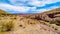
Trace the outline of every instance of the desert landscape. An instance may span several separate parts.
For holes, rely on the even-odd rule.
[[[55,9],[41,13],[35,14],[21,14],[23,15],[15,14],[10,14],[2,10],[0,10],[0,34],[60,34],[60,8],[57,8]]]

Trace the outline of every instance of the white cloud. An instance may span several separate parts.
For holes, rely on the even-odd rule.
[[[20,6],[16,6],[8,4],[2,3],[0,3],[0,9],[4,10],[8,12],[11,11],[11,13],[15,13],[13,12],[20,13],[29,13],[29,11],[32,13],[39,13],[43,12],[54,9],[60,7],[58,6],[53,6],[47,9],[46,8],[36,9],[36,7],[32,7]]]
[[[12,0],[14,1],[10,0],[9,0],[12,4],[16,5],[20,5],[19,2],[24,2],[22,3],[29,2],[26,4],[37,7],[44,6],[47,4],[56,3],[54,2],[59,2],[60,0],[40,0],[42,1],[38,0]]]
[[[53,6],[49,8],[48,9],[44,8],[38,10],[34,10],[37,12],[35,13],[40,13],[51,10],[58,8],[60,7],[58,6]]]
[[[36,0],[9,0],[13,5],[8,4],[4,3],[0,3],[0,9],[7,11],[8,12],[9,12],[13,13],[11,12],[15,13],[13,12],[20,13],[29,13],[29,11],[33,13],[39,13],[49,10],[56,8],[57,8],[57,6],[53,6],[48,8],[48,9],[45,8],[37,9],[37,7],[45,6],[47,4],[58,2],[60,1],[60,0],[40,0],[42,1]],[[34,7],[30,7],[26,6],[25,5],[27,5],[27,4],[32,6]],[[29,2],[26,4],[24,5],[24,4],[22,4],[26,2]],[[19,2],[24,2],[22,3]]]
[[[31,1],[29,0],[8,0],[12,3],[10,4],[17,5],[25,5],[22,3],[24,3],[28,1]]]
[[[30,0],[9,0],[10,2],[14,3],[21,2],[25,2]]]
[[[42,4],[43,2],[35,0],[31,0],[33,1],[28,2],[29,5],[37,7],[40,6],[44,6],[44,4]]]
[[[8,4],[0,3],[0,9],[11,11],[17,11],[21,13],[26,13],[30,8],[31,7],[19,6],[15,6]]]
[[[37,0],[33,0],[27,3],[31,4],[30,5],[38,7],[42,6],[46,6],[44,5],[54,3],[56,2],[59,2],[60,0],[43,0],[41,1]]]

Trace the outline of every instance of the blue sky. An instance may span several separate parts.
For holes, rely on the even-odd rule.
[[[7,12],[12,14],[17,13],[40,13],[51,10],[57,8],[59,8],[60,6],[60,0],[0,0],[0,9],[1,9]]]

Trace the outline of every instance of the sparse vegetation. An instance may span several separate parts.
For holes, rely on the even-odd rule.
[[[51,22],[50,20],[50,24],[55,24],[59,26],[60,26],[60,20],[55,20],[57,21],[52,20]]]
[[[9,23],[5,23],[1,24],[0,29],[1,32],[7,32],[12,30],[13,26],[14,25],[12,21],[9,21]]]
[[[18,31],[20,30],[20,27],[23,27],[23,29],[27,28],[29,30],[30,29],[30,25],[32,25],[32,26],[35,29],[35,25],[38,25],[38,28],[40,26],[40,24],[42,24],[41,28],[42,26],[45,27],[45,24],[46,26],[49,26],[44,29],[48,29],[50,26],[52,29],[58,30],[54,25],[51,24],[55,24],[60,26],[60,20],[55,20],[55,21],[54,20],[51,21],[50,19],[47,18],[45,18],[46,16],[50,18],[50,16],[52,17],[53,16],[53,18],[51,18],[52,19],[56,18],[53,15],[50,14],[51,12],[50,11],[46,13],[46,15],[45,15],[45,13],[44,14],[42,13],[42,14],[37,14],[38,15],[34,14],[34,15],[31,15],[32,16],[28,15],[28,16],[25,16],[23,15],[22,17],[21,15],[13,15],[13,14],[8,14],[2,11],[2,12],[0,12],[0,17],[1,17],[0,22],[2,22],[0,23],[0,34],[6,34],[6,33],[8,34],[9,33],[10,34],[12,32],[12,29],[13,31],[16,31],[17,30]],[[47,16],[47,14],[50,14],[49,16]],[[52,14],[53,14],[53,12],[56,12],[54,11],[52,12]],[[58,12],[60,12],[59,10]],[[42,28],[43,30],[44,28]],[[14,23],[13,23],[14,20]],[[25,25],[26,22],[26,25]],[[16,30],[15,30],[16,27]],[[29,18],[29,17],[31,17]],[[3,23],[1,24],[1,23]],[[20,24],[20,23],[22,23]],[[15,26],[15,25],[17,25]],[[19,27],[19,26],[21,26]],[[28,26],[28,28],[27,27]],[[21,30],[23,30],[21,29]],[[25,30],[25,31],[27,31]],[[39,31],[41,31],[39,30]],[[57,11],[56,11],[57,12]],[[59,13],[60,14],[60,13]],[[56,14],[55,14],[56,15]],[[36,16],[35,16],[36,15]],[[49,22],[50,22],[50,23]],[[15,25],[14,25],[15,24]],[[27,25],[28,24],[28,25]],[[44,26],[43,26],[44,25]],[[37,26],[36,26],[37,27]],[[40,29],[40,28],[39,28]],[[14,30],[13,30],[14,29]],[[33,29],[32,29],[33,30]],[[36,30],[37,31],[37,30]],[[10,33],[9,33],[10,32]],[[15,32],[14,33],[15,33]]]

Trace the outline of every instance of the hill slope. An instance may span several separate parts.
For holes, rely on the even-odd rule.
[[[8,13],[2,10],[0,10],[0,14],[8,14]]]
[[[41,13],[42,14],[38,14],[24,15],[15,15],[11,14],[13,15],[9,14],[6,14],[6,13],[2,11],[0,14],[1,14],[0,19],[0,34],[59,34],[60,32],[60,26],[55,25],[55,22],[52,24],[51,20],[52,20],[57,17],[54,16],[54,15],[58,14],[56,15],[60,14],[59,12],[60,12],[60,11],[53,11],[51,10],[52,11]],[[52,14],[51,17],[53,14],[53,16],[54,18],[49,17],[49,14]],[[56,8],[55,10],[57,10]],[[49,23],[50,21],[51,23]],[[53,13],[51,13],[51,12],[52,12]],[[58,17],[59,17],[59,16],[58,15]]]
[[[54,21],[55,22],[56,20],[57,23],[54,24],[60,25],[60,8],[56,8],[58,9],[49,10],[51,11],[46,11],[44,12],[39,14],[35,14],[25,15],[26,16],[29,18],[33,19],[42,20],[48,22]],[[58,21],[59,22],[57,22],[57,21]]]
[[[50,24],[48,22],[40,21],[42,20],[31,19],[23,16],[17,15],[2,15],[4,16],[0,16],[0,34],[33,34],[31,33],[36,34],[59,34],[57,33],[58,29],[57,27],[59,26]]]

